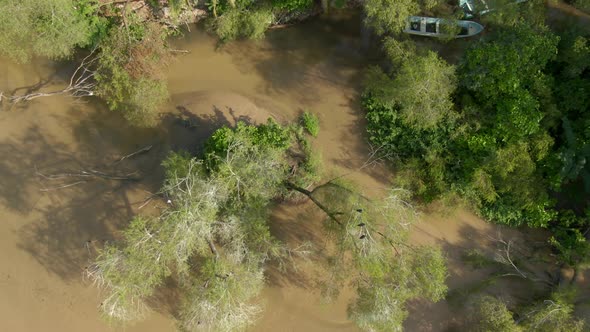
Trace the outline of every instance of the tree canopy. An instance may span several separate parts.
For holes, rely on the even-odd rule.
[[[410,41],[386,38],[383,47],[389,61],[385,70],[373,67],[368,70],[366,87],[362,102],[367,114],[369,137],[373,144],[380,147],[384,156],[392,160],[397,171],[396,182],[409,189],[424,203],[458,197],[470,203],[474,210],[487,220],[507,225],[549,228],[554,233],[549,241],[565,263],[579,267],[587,266],[589,250],[587,235],[588,223],[588,200],[581,197],[590,193],[590,177],[587,169],[588,149],[589,67],[588,38],[578,30],[570,29],[557,33],[535,20],[530,22],[517,19],[513,21],[490,21],[490,32],[468,48],[458,64],[456,72],[442,60],[423,52]],[[408,117],[408,110],[412,110],[413,117]]]
[[[26,62],[34,56],[44,56],[54,59],[70,57],[73,53],[75,47],[84,47],[93,42],[93,38],[101,28],[100,19],[94,16],[94,6],[91,1],[53,0],[1,0],[0,5],[0,52],[19,62]]]
[[[316,185],[309,191],[309,173],[317,172],[310,163],[311,151],[300,126],[282,127],[270,119],[266,125],[254,126],[239,123],[235,129],[223,128],[215,132],[208,141],[203,156],[199,158],[183,153],[173,153],[163,163],[167,177],[161,193],[172,202],[158,217],[138,216],[131,221],[119,243],[106,245],[87,274],[109,292],[101,308],[108,317],[120,320],[137,319],[145,300],[169,277],[175,278],[186,296],[181,301],[179,324],[187,330],[202,328],[227,331],[240,329],[252,323],[261,309],[251,300],[259,293],[265,282],[264,271],[268,261],[275,260],[288,264],[287,258],[302,251],[287,246],[272,235],[269,228],[269,214],[276,198],[296,193],[310,200],[326,214],[326,236],[332,239],[335,247],[329,270],[338,275],[349,275],[357,286],[359,299],[350,306],[350,315],[361,327],[374,330],[398,330],[407,315],[406,301],[422,297],[436,302],[445,296],[447,275],[444,255],[436,247],[415,247],[406,243],[407,234],[416,214],[407,201],[406,190],[395,190],[382,200],[369,200],[346,183],[331,181]],[[324,283],[325,294],[335,295],[347,278],[337,278]]]
[[[110,109],[120,111],[133,124],[141,126],[153,126],[156,122],[157,112],[168,98],[168,92],[165,81],[164,69],[170,57],[169,51],[165,42],[166,34],[157,23],[148,23],[139,25],[133,25],[131,30],[123,27],[109,29],[109,35],[99,43],[100,52],[95,76],[97,83],[97,95],[104,97]]]
[[[584,321],[578,319],[573,316],[573,312],[572,297],[575,293],[573,289],[565,289],[552,293],[549,299],[544,300],[529,307],[523,308],[517,320],[513,317],[514,313],[509,310],[504,302],[497,298],[487,295],[479,298],[475,300],[471,311],[473,315],[470,320],[472,321],[471,328],[475,331],[487,332],[496,331],[518,332],[521,331],[571,331],[576,332],[584,330]]]
[[[366,16],[365,20],[366,24],[374,29],[376,33],[381,35],[390,32],[401,32],[406,26],[408,17],[416,14],[419,12],[420,8],[416,0],[403,0],[399,1],[389,0],[366,0],[363,5]]]
[[[454,67],[448,64],[434,53],[430,51],[425,56],[419,56],[403,61],[399,70],[394,73],[394,78],[390,79],[378,68],[372,67],[367,78],[368,91],[384,105],[395,108],[399,107],[403,120],[407,125],[418,128],[432,128],[443,118],[449,115],[452,111],[453,106],[450,95],[455,91],[456,81]]]

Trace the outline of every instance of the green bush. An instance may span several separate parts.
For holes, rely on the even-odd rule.
[[[313,0],[272,0],[272,7],[275,8],[284,10],[289,11],[300,11],[305,10],[311,8],[313,4]]]
[[[425,202],[430,202],[439,198],[450,189],[448,178],[450,174],[448,168],[456,161],[451,154],[453,143],[451,139],[457,131],[455,120],[451,118],[444,118],[441,122],[445,125],[431,128],[421,129],[406,124],[398,107],[384,106],[371,95],[367,94],[362,97],[361,103],[366,112],[367,124],[367,129],[370,141],[374,146],[379,148],[386,157],[394,162],[398,172],[395,181],[397,185],[409,189],[419,198]]]
[[[79,46],[84,47],[96,40],[96,36],[104,29],[105,21],[99,18],[95,11],[96,7],[90,4],[90,1],[75,2],[71,0],[4,0],[0,6],[0,53],[20,62],[26,62],[33,56],[43,56],[55,59],[65,58],[71,56],[75,48]]]
[[[308,133],[314,137],[317,137],[318,134],[320,129],[319,118],[314,114],[307,111],[306,111],[301,115],[301,119],[300,121],[302,125],[307,131]]]
[[[244,137],[246,142],[251,142],[252,145],[262,148],[269,148],[285,150],[291,145],[291,134],[288,128],[284,128],[271,118],[269,118],[266,124],[255,126],[239,121],[234,129],[226,127],[221,128],[215,131],[211,137],[205,142],[204,157],[205,163],[209,169],[215,169],[219,162],[219,158],[225,157],[229,146],[239,137]]]
[[[125,118],[135,125],[146,127],[156,125],[157,112],[166,101],[169,95],[163,73],[169,56],[168,50],[164,40],[165,36],[161,26],[155,23],[147,24],[130,24],[129,29],[115,27],[110,30],[109,36],[100,43],[101,54],[99,58],[95,76],[97,83],[96,94],[104,98],[110,109],[122,112]]]
[[[472,331],[481,332],[504,331],[502,332],[518,332],[523,330],[514,322],[513,315],[502,301],[492,296],[483,296],[473,301],[476,302],[471,305],[470,316],[468,319],[471,323],[470,327]]]
[[[219,38],[223,41],[228,41],[243,38],[259,39],[263,37],[265,32],[274,20],[274,15],[271,10],[263,8],[257,9],[240,9],[234,8],[226,11],[211,23],[213,29]]]

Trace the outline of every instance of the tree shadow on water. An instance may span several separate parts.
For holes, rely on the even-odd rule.
[[[434,244],[440,246],[446,257],[449,276],[446,282],[449,288],[446,298],[437,303],[433,303],[423,300],[411,301],[409,308],[410,314],[404,326],[407,330],[422,331],[462,331],[469,330],[468,319],[471,301],[481,295],[492,295],[513,303],[529,299],[543,290],[545,286],[520,277],[515,269],[501,259],[506,249],[505,242],[512,241],[511,257],[519,268],[534,277],[535,269],[527,269],[534,265],[535,257],[548,253],[544,249],[543,235],[529,230],[521,230],[493,224],[477,225],[480,221],[468,221],[475,216],[464,214],[449,218],[448,223],[458,223],[460,226],[450,225],[450,229],[437,231],[436,228],[421,229],[420,232]],[[457,227],[456,231],[451,229]]]
[[[11,137],[4,141],[0,142],[0,155],[4,157],[0,161],[0,204],[9,210],[24,215],[30,212],[33,208],[40,195],[37,189],[36,172],[37,165],[44,163],[48,160],[61,160],[70,156],[64,148],[63,144],[51,142],[42,134],[39,127],[34,125],[28,128],[22,137]]]
[[[206,136],[223,124],[216,114],[200,117],[178,112],[165,115],[159,127],[154,129],[135,128],[129,125],[116,113],[93,109],[80,117],[72,114],[79,114],[80,110],[54,118],[61,131],[72,132],[72,144],[62,144],[42,128],[31,126],[20,139],[10,139],[0,143],[0,152],[5,156],[11,156],[0,161],[0,203],[31,221],[17,229],[18,247],[27,252],[48,271],[66,280],[80,280],[84,269],[96,255],[95,249],[103,246],[106,241],[115,241],[120,236],[120,232],[136,213],[159,213],[154,203],[147,200],[159,190],[164,177],[161,163],[171,150],[185,149],[194,152]],[[184,126],[178,119],[183,116],[191,118],[193,123],[198,120],[199,130]],[[133,154],[147,147],[152,147],[141,153]],[[211,128],[207,132],[201,128]]]
[[[116,231],[122,227],[133,215],[132,203],[128,197],[129,183],[93,183],[92,185],[80,186],[76,189],[68,190],[67,196],[72,196],[68,199],[64,199],[64,194],[48,195],[48,204],[35,210],[43,217],[19,229],[20,240],[19,247],[28,252],[42,265],[49,271],[61,277],[66,280],[80,278],[81,274],[94,254],[94,247],[115,239]]]
[[[2,161],[2,177],[14,177],[13,181],[23,181],[12,194],[0,192],[0,199],[10,200],[7,205],[21,210],[31,220],[17,230],[18,247],[27,252],[49,271],[67,280],[80,278],[83,270],[94,253],[93,246],[115,239],[118,230],[129,220],[145,195],[137,192],[152,190],[150,175],[161,157],[156,148],[151,153],[121,160],[138,141],[119,147],[95,133],[117,136],[117,131],[129,130],[125,128],[114,129],[110,132],[95,131],[88,121],[92,121],[92,114],[89,118],[72,120],[65,117],[58,120],[60,126],[71,127],[75,144],[63,144],[39,127],[31,127],[21,140],[0,143],[0,150],[12,151],[14,158]]]
[[[184,150],[189,152],[194,155],[199,155],[203,150],[205,141],[218,129],[222,127],[234,127],[240,121],[247,123],[254,123],[255,121],[250,117],[246,115],[238,115],[236,111],[230,107],[225,107],[225,111],[215,105],[211,105],[211,112],[199,114],[192,110],[190,105],[177,105],[175,113],[168,113],[163,117],[162,122],[167,131],[166,135],[167,139],[170,143],[172,150]]]
[[[361,61],[360,50],[360,23],[357,15],[342,19],[314,19],[292,28],[278,29],[270,31],[266,36],[263,43],[243,42],[232,43],[224,47],[224,51],[231,54],[238,67],[246,71],[254,70],[262,76],[265,82],[262,88],[264,93],[272,92],[296,95],[303,103],[317,101],[321,96],[315,86],[318,80],[331,85],[339,85],[348,80],[346,73],[350,68],[356,68]]]
[[[320,277],[317,263],[327,260],[325,248],[325,234],[322,225],[325,219],[312,204],[306,201],[284,201],[275,207],[271,216],[270,229],[272,234],[289,248],[310,251],[306,254],[299,256],[295,253],[292,258],[285,259],[284,264],[270,263],[266,271],[267,283],[272,286],[293,286],[304,289],[313,289],[318,287]],[[308,243],[311,247],[305,247]]]

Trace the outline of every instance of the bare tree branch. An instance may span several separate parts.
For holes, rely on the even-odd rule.
[[[85,183],[88,181],[79,181],[72,183],[56,187],[39,189],[42,192],[47,192],[62,189],[70,187],[72,187],[79,184]]]
[[[119,163],[126,159],[131,158],[137,155],[148,152],[152,149],[153,146],[152,145],[148,145],[134,152],[124,156],[114,163],[112,164],[114,165]]]
[[[68,94],[74,97],[78,97],[93,96],[96,85],[94,79],[95,71],[88,68],[98,59],[94,56],[96,49],[93,49],[82,61],[71,76],[68,84],[64,89],[48,92],[35,92],[22,95],[13,95],[7,98],[14,104],[24,101],[29,101],[37,98],[57,95]],[[0,92],[0,101],[2,96]]]

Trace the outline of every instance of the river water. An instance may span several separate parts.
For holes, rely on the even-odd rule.
[[[216,128],[243,120],[261,122],[271,115],[280,121],[291,121],[303,110],[311,110],[320,116],[321,132],[313,144],[322,154],[328,176],[346,174],[369,195],[379,195],[387,188],[391,175],[385,167],[378,165],[358,171],[371,153],[364,134],[364,123],[358,93],[365,61],[360,52],[360,23],[357,17],[344,14],[312,21],[295,27],[272,30],[263,41],[243,41],[220,47],[213,38],[197,28],[173,43],[175,48],[190,51],[178,56],[169,69],[170,102],[162,114],[162,124],[153,130],[129,127],[118,114],[108,111],[103,103],[94,99],[75,99],[64,96],[43,98],[12,106],[5,102],[0,112],[0,324],[2,331],[172,331],[175,327],[169,313],[174,310],[174,294],[160,293],[151,303],[151,311],[145,320],[128,327],[109,326],[99,317],[100,292],[83,278],[83,271],[92,257],[97,242],[113,239],[135,213],[158,213],[157,203],[149,201],[150,193],[157,190],[162,179],[161,160],[171,149],[199,150],[204,139]],[[357,331],[346,317],[346,308],[354,293],[346,289],[335,303],[323,304],[315,286],[314,269],[311,263],[300,262],[299,269],[285,274],[271,269],[268,274],[268,285],[260,298],[267,308],[252,331]],[[411,236],[416,243],[442,244],[450,258],[451,287],[482,276],[461,266],[460,256],[465,248],[485,247],[485,241],[473,240],[498,231],[465,211],[443,217],[431,216]],[[18,65],[0,58],[0,91],[21,93],[40,88],[48,92],[63,85],[72,69],[70,65],[38,59],[27,65]],[[320,214],[307,204],[278,207],[273,215],[272,228],[277,236],[292,245],[317,238]],[[417,302],[413,304],[407,330],[438,330],[451,326],[455,319],[447,302],[435,305]],[[134,181],[71,177],[82,170],[95,170],[106,174],[138,178]],[[128,158],[123,157],[146,146],[152,146],[149,152]]]
[[[157,204],[144,200],[157,189],[162,178],[159,164],[168,150],[182,148],[197,152],[206,137],[216,128],[240,119],[259,122],[271,115],[280,121],[293,120],[302,110],[311,110],[319,115],[323,128],[315,144],[322,152],[327,168],[336,175],[357,168],[363,163],[368,151],[362,132],[363,122],[358,106],[358,89],[363,62],[359,52],[359,20],[349,15],[336,16],[296,27],[272,31],[263,42],[237,42],[220,48],[215,40],[197,28],[173,43],[175,48],[188,50],[189,54],[180,54],[169,68],[170,103],[162,114],[162,124],[156,129],[139,129],[128,126],[118,114],[108,111],[103,103],[95,99],[75,99],[64,96],[47,97],[12,106],[4,101],[0,115],[0,250],[0,327],[4,331],[101,331],[124,328],[108,325],[99,317],[100,293],[83,276],[83,270],[93,255],[95,243],[116,237],[118,232],[140,208],[143,213],[157,213]],[[329,305],[321,304],[317,293],[303,275],[298,279],[270,271],[269,284],[261,299],[268,309],[253,330],[355,330],[346,319],[346,306],[351,294],[344,292],[341,300]],[[0,59],[0,91],[19,94],[39,88],[49,92],[63,85],[72,69],[70,65],[37,59],[24,66]],[[302,221],[310,217],[309,208],[304,205],[289,207],[274,213],[273,228],[285,241],[295,244],[309,238],[314,226]],[[172,307],[171,294],[159,294],[147,319],[124,329],[129,331],[172,331],[175,325],[169,314]],[[140,181],[125,181],[71,177],[82,170],[94,170],[109,174],[137,177]],[[385,173],[375,168],[370,175],[364,174],[366,185],[378,187]],[[151,144],[152,148],[148,153],[118,161],[124,156]],[[300,271],[310,271],[303,265]]]

